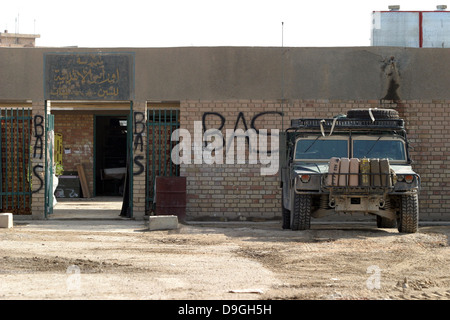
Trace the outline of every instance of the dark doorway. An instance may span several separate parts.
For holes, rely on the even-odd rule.
[[[95,160],[95,171],[96,177],[95,190],[96,196],[123,196],[126,169],[127,151],[127,116],[96,116],[95,121],[95,147],[96,151]]]

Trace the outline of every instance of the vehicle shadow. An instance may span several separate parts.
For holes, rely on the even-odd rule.
[[[377,228],[376,222],[352,223],[347,223],[335,222],[311,224],[311,229],[307,230],[298,230],[282,229],[281,225],[281,221],[261,222],[240,222],[204,222],[188,223],[189,226],[199,228],[198,232],[217,233],[223,234],[228,237],[240,238],[244,241],[283,242],[303,242],[307,243],[322,242],[332,242],[340,239],[359,238],[363,239],[392,236],[402,236],[396,228]]]

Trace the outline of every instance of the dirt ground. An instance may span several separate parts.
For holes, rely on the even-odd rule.
[[[313,223],[311,231],[282,230],[280,221],[260,222],[200,222],[180,225],[177,230],[149,231],[144,221],[90,220],[56,220],[34,221],[16,221],[13,229],[0,229],[0,299],[186,299],[190,300],[219,299],[285,299],[345,299],[391,299],[450,300],[450,224],[436,225],[422,225],[417,234],[399,234],[396,229],[377,229],[374,223]]]

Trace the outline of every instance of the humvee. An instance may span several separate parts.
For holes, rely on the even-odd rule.
[[[418,229],[420,176],[413,171],[409,151],[409,146],[404,123],[395,109],[351,109],[345,114],[326,119],[314,118],[291,119],[291,127],[280,133],[280,185],[282,189],[282,229],[303,230],[310,229],[311,217],[318,218],[335,214],[352,214],[359,213],[375,215],[378,228],[397,228],[400,233],[415,233]]]

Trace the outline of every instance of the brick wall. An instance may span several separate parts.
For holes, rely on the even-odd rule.
[[[244,131],[254,125],[255,129],[288,128],[290,124],[290,119],[299,117],[328,118],[338,114],[345,114],[347,110],[358,108],[395,108],[406,121],[407,132],[412,145],[411,156],[415,162],[414,169],[421,175],[422,185],[420,196],[420,205],[421,219],[450,219],[450,191],[448,187],[450,175],[450,131],[445,129],[450,117],[450,101],[403,101],[399,102],[372,100],[357,101],[325,100],[293,100],[282,104],[278,101],[254,100],[214,101],[194,101],[190,100],[181,102],[181,127],[194,133],[194,121],[201,121],[205,129],[220,128],[224,136],[227,129],[242,128]],[[226,219],[259,218],[269,218],[280,217],[280,190],[278,186],[278,175],[264,176],[260,174],[261,164],[217,165],[181,164],[181,175],[187,177],[187,218],[215,217]],[[284,112],[284,124],[281,117],[277,112]]]
[[[45,101],[41,100],[37,100],[32,102],[33,129],[32,127],[31,147],[33,145],[33,153],[31,156],[31,165],[33,169],[32,182],[32,213],[33,219],[43,219],[45,216],[45,191],[44,184],[45,174],[44,170],[45,166],[45,157],[43,136],[45,125]]]
[[[82,164],[84,168],[86,177],[91,195],[93,192],[93,176],[94,154],[94,137],[93,130],[94,122],[92,114],[66,113],[55,113],[55,133],[61,133],[63,142],[63,167],[65,172],[72,171],[77,171],[77,165]],[[64,149],[70,149],[70,153],[65,154]]]
[[[405,118],[409,140],[413,148],[411,151],[411,156],[414,162],[413,166],[421,176],[422,188],[420,195],[420,206],[421,216],[435,219],[450,220],[450,130],[448,130],[448,124],[450,120],[450,100],[432,100],[424,101],[412,100],[399,102],[397,110]]]
[[[278,187],[278,175],[264,176],[260,174],[261,164],[217,164],[209,165],[193,163],[189,165],[181,164],[181,175],[187,177],[187,218],[215,217],[222,219],[262,218],[267,219],[279,216],[280,191]],[[186,101],[180,105],[180,127],[188,130],[194,135],[194,121],[201,121],[206,130],[222,127],[222,133],[226,136],[226,129],[240,128],[245,131],[253,126],[257,129],[281,128],[281,116],[273,112],[280,112],[281,105],[274,101],[239,100],[240,101]],[[235,148],[237,143],[235,138]]]

